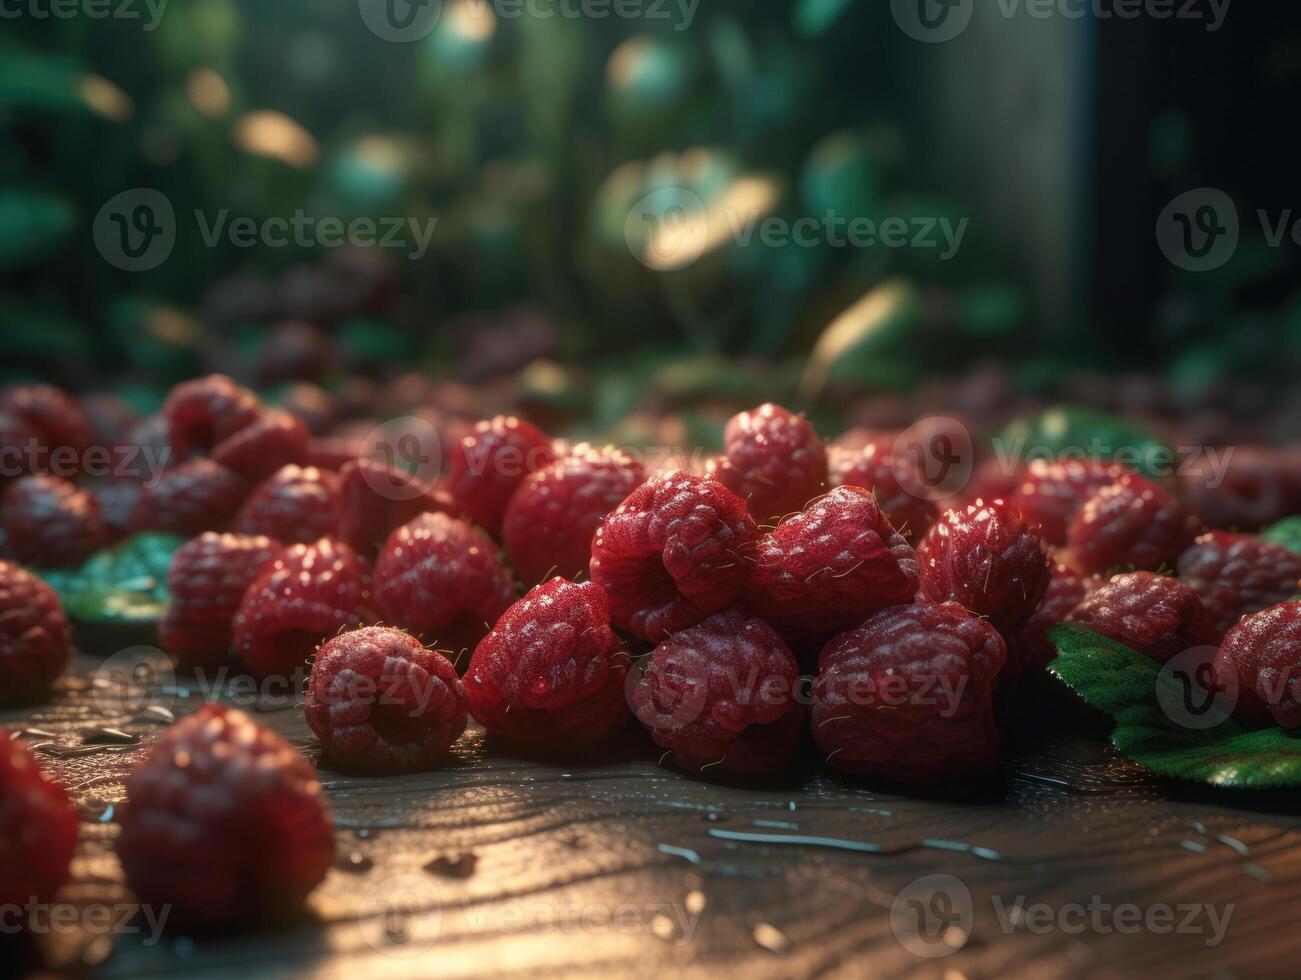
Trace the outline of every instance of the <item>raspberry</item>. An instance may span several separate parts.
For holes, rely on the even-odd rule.
[[[767,403],[751,411],[740,413],[729,420],[724,431],[724,456],[710,462],[709,474],[746,502],[753,517],[759,522],[778,521],[787,514],[798,512],[825,489],[828,471],[826,449],[804,414],[794,414],[782,406]]]
[[[1301,728],[1301,645],[1301,602],[1285,602],[1243,617],[1226,635],[1216,657],[1215,668],[1217,676],[1236,675],[1237,702],[1234,713],[1251,728],[1268,727],[1275,724],[1290,731]]]
[[[1126,474],[1091,497],[1070,524],[1067,534],[1073,564],[1086,572],[1100,572],[1121,566],[1150,571],[1171,565],[1193,541],[1201,529],[1200,520],[1165,490],[1140,476]]]
[[[323,745],[326,757],[341,768],[371,773],[397,773],[429,768],[439,762],[466,727],[467,711],[465,695],[453,664],[440,653],[428,650],[409,634],[392,628],[370,627],[340,634],[323,645],[313,666],[306,694],[306,720]]]
[[[58,596],[52,588],[37,576],[14,564],[0,560],[0,669],[5,679],[0,689],[0,704],[20,704],[37,700],[46,694],[53,683],[65,670],[71,658],[69,625]]]
[[[135,510],[142,492],[141,484],[135,480],[121,478],[98,481],[91,488],[100,505],[102,519],[107,527],[111,538],[116,540],[131,533],[135,516]]]
[[[268,477],[287,464],[300,464],[306,459],[309,436],[307,428],[299,419],[282,410],[267,410],[258,420],[226,438],[213,449],[211,457],[214,461],[238,473],[252,485]]]
[[[257,397],[225,375],[214,374],[185,382],[174,387],[164,402],[161,413],[168,421],[172,448],[177,460],[185,460],[194,454],[208,452],[234,434],[256,422],[262,413]]]
[[[4,495],[0,518],[7,539],[6,552],[20,563],[48,567],[74,566],[108,543],[110,531],[103,521],[99,503],[91,491],[54,476],[34,475],[20,478],[10,485]]]
[[[919,577],[917,559],[909,543],[892,528],[871,492],[858,486],[838,487],[813,502],[801,513],[788,519],[759,541],[746,598],[746,606],[782,629],[811,634],[821,641],[861,623],[869,615],[888,606],[912,601],[917,592]]]
[[[0,408],[0,486],[9,479],[31,472],[34,463],[40,468],[40,451],[43,447],[41,438],[36,429],[19,416]],[[33,459],[30,452],[34,447],[37,451],[38,459]]]
[[[247,484],[234,472],[207,459],[197,458],[174,466],[164,471],[153,485],[145,484],[135,506],[132,523],[135,530],[172,533],[184,536],[225,528],[247,494]]]
[[[1011,501],[1026,478],[1026,471],[1020,463],[1007,461],[997,457],[984,460],[976,467],[966,487],[962,488],[959,497],[960,503],[967,504],[979,499],[985,500],[1000,499]]]
[[[635,459],[612,448],[597,449],[583,443],[553,463],[527,476],[513,496],[505,514],[502,533],[505,549],[518,576],[526,583],[538,583],[554,570],[566,577],[578,577],[588,571],[593,534],[606,516],[646,480],[643,468]]]
[[[480,530],[443,513],[424,514],[393,531],[377,559],[375,571],[375,602],[382,619],[411,630],[423,638],[453,651],[471,650],[518,597],[508,570],[499,562],[496,545]]]
[[[1215,645],[1217,637],[1211,619],[1194,591],[1174,578],[1143,571],[1116,576],[1084,599],[1068,617],[1067,621],[1079,624],[1144,654],[1159,663],[1164,663],[1174,656],[1197,646]]]
[[[1056,647],[1048,637],[1048,629],[1065,621],[1071,612],[1105,581],[1099,577],[1083,575],[1059,562],[1054,568],[1042,604],[1023,626],[1009,632],[1006,638],[1008,651],[1007,661],[999,682],[1014,686],[1028,674],[1038,672],[1056,657]]]
[[[25,384],[11,387],[0,393],[0,411],[23,421],[35,434],[44,450],[53,450],[63,447],[71,450],[78,459],[91,447],[95,439],[89,418],[79,402],[60,389],[50,385],[40,384]]]
[[[391,467],[373,460],[360,459],[346,462],[339,472],[339,491],[340,503],[339,536],[363,555],[374,556],[394,529],[426,512],[448,512],[455,506],[442,488],[427,489]]]
[[[340,477],[331,471],[289,464],[283,467],[255,487],[243,504],[233,524],[234,531],[247,534],[262,534],[287,543],[307,543],[338,532],[340,513]]]
[[[1006,500],[1019,510],[1028,524],[1036,527],[1045,544],[1057,546],[1066,544],[1067,529],[1071,521],[1093,495],[1125,474],[1123,467],[1092,460],[1071,460],[1059,463],[1034,460],[1029,465],[1017,489]]]
[[[314,543],[292,545],[267,565],[246,589],[233,621],[232,638],[236,652],[255,677],[288,676],[312,657],[321,640],[360,625],[367,612],[371,576],[365,562],[348,545],[325,537]]]
[[[671,472],[636,489],[606,519],[593,538],[590,575],[609,595],[613,622],[642,639],[655,642],[735,603],[745,586],[758,530],[743,501],[718,482],[680,472]]]
[[[939,516],[936,504],[931,500],[908,491],[908,486],[917,489],[922,485],[922,477],[911,463],[889,453],[875,443],[855,451],[833,449],[830,455],[830,486],[860,486],[873,492],[882,511],[899,533],[909,540],[921,540]]]
[[[513,417],[498,416],[478,423],[473,432],[455,444],[450,453],[447,489],[456,503],[458,512],[482,527],[494,538],[499,538],[503,517],[512,495],[528,474],[553,462],[555,455],[551,443],[542,432],[530,424]]]
[[[992,686],[1005,661],[1005,643],[991,625],[956,603],[895,606],[877,613],[860,626],[831,640],[821,653],[821,669],[813,689],[812,733],[834,769],[904,782],[925,784],[970,776],[991,768],[996,761],[999,739],[993,711]]]
[[[701,771],[718,767],[721,774],[744,777],[779,771],[791,760],[805,713],[796,699],[799,672],[794,655],[774,630],[763,621],[729,609],[672,636],[655,647],[646,670],[632,693],[633,712],[661,747],[671,750],[677,763],[684,768]]]
[[[576,584],[558,577],[533,588],[524,598],[509,608],[475,650],[464,681],[471,712],[489,733],[524,744],[557,750],[595,748],[628,717],[624,690],[628,659],[610,625],[609,602],[601,586],[591,582]]]
[[[293,916],[329,870],[334,854],[333,825],[315,769],[287,741],[239,711],[210,703],[170,727],[126,782],[127,801],[118,816],[121,829],[116,848],[129,884],[141,903],[173,909],[173,925],[211,930],[235,926],[256,927]]]
[[[1279,545],[1248,536],[1213,530],[1202,536],[1178,558],[1178,575],[1197,593],[1212,619],[1218,636],[1223,636],[1245,615],[1259,611],[1289,599],[1296,594],[1301,573],[1301,556]]]
[[[281,544],[267,537],[207,532],[184,544],[173,554],[167,577],[167,586],[173,601],[158,626],[159,643],[184,667],[215,666],[224,659],[232,644],[232,620],[249,585],[282,550]]]
[[[976,614],[987,618],[1002,633],[1023,625],[1039,607],[1049,583],[1052,567],[1039,536],[1028,528],[1019,511],[999,499],[988,503],[979,500],[963,509],[948,511],[918,546],[917,556],[921,569],[921,593],[934,602],[956,601]]]
[[[357,460],[363,456],[364,447],[361,442],[346,438],[330,437],[309,439],[305,460],[305,464],[338,473],[348,462]]]
[[[18,924],[12,920],[13,906],[24,907],[34,899],[38,902],[49,902],[68,877],[69,866],[77,844],[79,824],[78,816],[63,787],[44,773],[25,744],[0,729],[0,867],[5,871],[0,877],[0,927],[7,931]]]
[[[1256,531],[1301,509],[1301,497],[1292,460],[1283,452],[1268,447],[1238,446],[1221,450],[1221,459],[1204,453],[1180,469],[1180,488],[1185,499],[1208,527],[1243,532]]]

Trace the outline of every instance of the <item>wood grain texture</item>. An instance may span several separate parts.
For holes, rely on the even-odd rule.
[[[1007,748],[1001,770],[974,792],[923,797],[814,774],[803,783],[761,788],[716,786],[659,766],[651,746],[634,738],[601,760],[565,765],[507,755],[472,727],[441,771],[399,778],[366,779],[320,770],[338,824],[338,866],[311,898],[311,921],[273,934],[198,940],[170,935],[157,945],[123,934],[111,945],[81,928],[41,937],[36,948],[49,966],[98,976],[545,977],[651,976],[860,977],[1272,976],[1294,972],[1301,945],[1293,920],[1301,875],[1301,827],[1295,795],[1210,792],[1155,780],[1095,742],[1063,737]],[[121,801],[124,776],[162,729],[160,721],[96,696],[94,658],[81,657],[51,704],[31,711],[0,713],[0,725],[39,730],[21,736],[69,786],[86,819],[72,881],[60,898],[79,907],[132,901],[111,848],[116,830],[109,807]],[[933,920],[945,957],[913,953],[916,909],[951,910],[912,883],[935,875],[953,876],[970,895],[970,930],[944,916]],[[890,853],[724,839],[710,832],[811,836],[877,843]],[[315,745],[293,704],[256,715],[315,758]],[[84,738],[108,725],[142,737],[142,742],[76,754]],[[1175,908],[1152,928],[1102,912],[1098,929],[1088,908],[1099,903],[1132,906],[1140,917]],[[1215,944],[1206,910],[1178,930],[1191,905],[1228,917],[1222,941]],[[193,691],[163,695],[179,716],[197,708],[201,697]],[[1045,928],[1013,909],[1043,903],[1057,923]],[[942,848],[944,841],[998,851],[997,859]]]

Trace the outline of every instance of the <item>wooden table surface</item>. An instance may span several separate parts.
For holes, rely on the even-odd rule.
[[[1214,792],[1161,781],[1116,758],[1103,743],[1076,737],[1041,737],[1007,748],[1000,770],[976,791],[926,797],[816,774],[798,783],[757,789],[720,786],[660,766],[650,745],[633,739],[602,760],[560,765],[505,754],[472,726],[443,770],[401,778],[356,778],[321,769],[337,823],[338,865],[310,898],[311,919],[287,931],[220,939],[170,935],[153,944],[143,932],[106,939],[90,917],[20,949],[58,970],[108,977],[169,976],[474,977],[525,976],[893,976],[978,977],[1297,975],[1301,950],[1296,905],[1301,874],[1301,827],[1296,796]],[[59,899],[79,909],[132,902],[111,847],[116,831],[111,807],[123,797],[123,777],[161,730],[165,714],[105,696],[96,658],[80,657],[48,706],[0,716],[72,790],[85,820],[72,880]],[[291,698],[250,708],[315,760],[315,744]],[[152,700],[180,716],[198,708],[200,693],[166,686]],[[138,743],[79,749],[107,726],[139,737]],[[8,939],[1,962],[15,963],[15,944]],[[792,836],[824,839],[823,844],[775,840]]]

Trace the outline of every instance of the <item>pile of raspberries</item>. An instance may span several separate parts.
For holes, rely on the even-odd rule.
[[[1181,489],[1099,461],[1037,462],[1003,474],[984,466],[961,496],[932,500],[916,462],[892,451],[893,434],[855,434],[827,447],[805,417],[769,403],[730,420],[722,453],[699,468],[648,471],[636,457],[613,448],[567,444],[512,416],[479,422],[449,448],[442,478],[428,484],[380,459],[343,451],[226,377],[212,376],[180,384],[141,430],[171,453],[152,485],[88,485],[34,469],[8,483],[0,510],[0,663],[9,679],[2,696],[22,704],[44,696],[69,662],[71,638],[56,594],[29,569],[74,564],[111,540],[139,530],[163,530],[190,538],[174,555],[167,582],[173,600],[157,632],[181,669],[237,662],[257,678],[306,673],[305,716],[331,766],[361,773],[404,773],[440,765],[472,716],[493,739],[553,754],[596,751],[636,721],[678,767],[710,777],[752,781],[778,775],[813,747],[830,770],[916,785],[966,780],[996,765],[1000,735],[1027,697],[1066,697],[1047,675],[1053,624],[1076,622],[1163,662],[1196,646],[1215,648],[1215,678],[1236,689],[1243,723],[1301,728],[1301,555],[1252,535],[1214,529]],[[211,704],[173,727],[130,781],[118,849],[133,888],[176,905],[181,918],[213,924],[256,910],[262,917],[297,907],[329,867],[331,832],[319,782],[300,754],[243,714]],[[93,427],[75,400],[53,389],[30,385],[0,397],[0,435],[33,433],[50,450],[93,445]],[[35,765],[14,742],[0,761],[0,780],[33,778]],[[225,860],[244,824],[266,860]],[[197,783],[222,807],[194,807],[176,786]],[[0,829],[18,819],[0,804]],[[56,789],[30,795],[47,808]]]

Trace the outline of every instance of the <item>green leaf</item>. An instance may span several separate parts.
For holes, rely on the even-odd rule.
[[[1086,408],[1063,406],[1013,421],[998,439],[1000,454],[1021,460],[1052,458],[1092,458],[1120,462],[1148,475],[1158,475],[1169,470],[1174,463],[1173,451],[1154,435],[1143,428],[1118,417]]]
[[[1162,706],[1179,700],[1185,692],[1178,675],[1133,650],[1086,629],[1070,625],[1058,625],[1049,631],[1060,655],[1048,668],[1091,706],[1110,714],[1117,723],[1110,739],[1120,754],[1161,775],[1231,788],[1264,789],[1301,785],[1301,740],[1276,727],[1248,733],[1231,716],[1205,729],[1182,724]]]
[[[1261,532],[1259,536],[1263,540],[1278,544],[1296,553],[1301,553],[1301,516],[1293,516],[1284,519],[1271,527]]]
[[[8,269],[36,261],[45,257],[59,245],[73,227],[76,215],[73,207],[66,199],[46,191],[17,188],[0,189],[0,268]]]
[[[884,283],[866,293],[825,328],[810,355],[801,384],[801,395],[810,402],[820,395],[829,380],[859,378],[878,383],[883,379],[872,376],[872,368],[882,360],[881,350],[898,343],[901,338],[911,333],[921,321],[921,297],[916,287],[906,280],[896,279]]]
[[[185,539],[173,535],[146,533],[133,536],[115,547],[98,552],[77,569],[38,570],[38,574],[57,591],[69,616],[83,623],[144,623],[157,621],[164,613],[170,600],[166,587],[166,578],[172,555]]]

